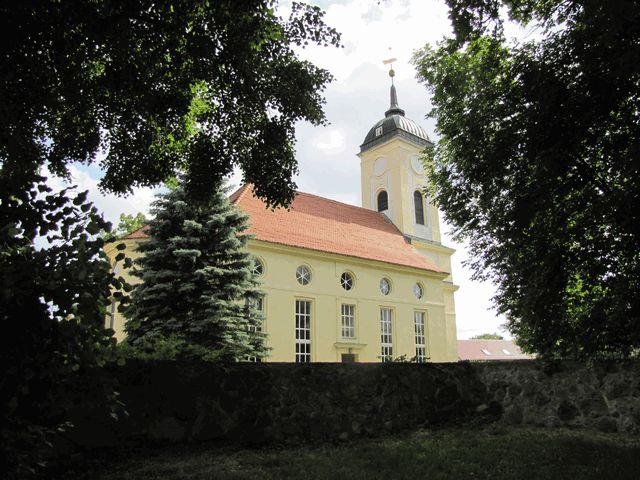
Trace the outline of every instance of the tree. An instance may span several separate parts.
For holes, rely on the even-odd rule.
[[[433,115],[441,138],[431,159],[431,172],[437,191],[437,200],[459,238],[469,240],[476,278],[491,279],[499,286],[494,303],[508,319],[508,327],[526,351],[557,357],[627,357],[640,349],[640,211],[633,206],[640,204],[640,117],[637,110],[640,93],[640,3],[636,0],[599,1],[449,0],[450,12],[456,36],[434,48],[426,47],[414,57],[420,75],[433,93]],[[536,26],[539,40],[528,39],[525,44],[505,40],[500,11],[506,11],[513,21]]]
[[[131,214],[120,214],[118,225],[112,231],[103,233],[103,238],[105,242],[120,239],[141,228],[148,222],[143,212],[139,212],[135,215]]]
[[[323,23],[320,9],[295,3],[288,21],[275,15],[273,0],[199,2],[194,0],[42,0],[35,2],[0,3],[0,24],[4,39],[0,44],[0,278],[4,303],[0,309],[8,350],[1,353],[9,372],[0,387],[3,415],[14,435],[32,431],[36,438],[60,425],[75,390],[62,388],[75,378],[93,379],[94,372],[81,376],[86,367],[99,363],[105,332],[102,321],[111,281],[117,285],[101,256],[101,240],[93,236],[106,227],[84,200],[74,207],[52,197],[52,209],[36,200],[37,191],[47,191],[39,172],[45,166],[55,174],[65,175],[70,162],[95,163],[99,152],[107,153],[99,162],[105,173],[100,187],[116,193],[128,193],[133,186],[155,185],[185,171],[190,195],[205,202],[212,185],[238,165],[246,181],[254,183],[256,192],[272,206],[288,204],[296,190],[292,178],[297,169],[293,145],[294,123],[302,119],[316,124],[324,122],[322,91],[331,77],[328,72],[298,58],[292,48],[310,43],[338,45],[339,35]],[[41,404],[60,407],[60,416],[29,415],[27,410],[15,407],[14,391],[23,390],[41,394]],[[44,235],[58,227],[62,242],[41,250],[35,247],[37,235]],[[80,215],[76,209],[91,213],[91,221]],[[34,443],[21,446],[23,454]]]
[[[143,254],[135,262],[133,274],[141,280],[131,295],[131,302],[125,311],[127,342],[142,351],[172,348],[178,358],[193,357],[213,361],[238,361],[262,357],[265,353],[260,325],[262,319],[248,299],[255,299],[259,295],[252,269],[253,257],[243,249],[250,237],[242,233],[247,227],[247,217],[228,201],[223,189],[219,185],[208,203],[194,203],[187,194],[184,185],[179,185],[154,201],[148,232],[149,238],[137,248]]]
[[[486,333],[477,335],[471,337],[472,340],[504,340],[504,337],[496,333]]]
[[[209,194],[210,186],[239,166],[246,181],[254,184],[256,193],[272,206],[285,205],[294,197],[295,185],[291,176],[298,171],[293,149],[295,121],[306,120],[316,124],[324,122],[321,92],[331,77],[328,72],[298,58],[292,47],[310,44],[338,45],[339,35],[323,23],[321,9],[294,2],[288,21],[274,13],[274,0],[220,0],[204,2],[192,0],[74,0],[68,1],[44,0],[37,2],[4,2],[0,8],[0,23],[5,39],[0,45],[0,174],[10,177],[19,189],[29,188],[34,173],[44,164],[55,174],[66,174],[68,162],[94,163],[99,149],[108,153],[99,163],[105,172],[100,187],[118,193],[128,193],[133,186],[157,185],[181,171],[186,171],[188,191],[196,197]]]
[[[113,332],[104,329],[104,319],[111,295],[110,289],[122,287],[122,281],[114,278],[102,249],[104,241],[95,234],[110,227],[87,200],[87,191],[75,194],[71,188],[55,193],[46,185],[44,177],[38,177],[35,187],[0,201],[0,320],[2,327],[0,338],[0,361],[3,371],[0,382],[0,463],[3,467],[3,478],[23,478],[43,462],[43,449],[59,434],[69,427],[67,411],[75,406],[99,402],[101,411],[113,409],[117,404],[113,389],[108,380],[101,378],[95,368],[104,364],[113,354]],[[43,245],[36,247],[37,238]]]

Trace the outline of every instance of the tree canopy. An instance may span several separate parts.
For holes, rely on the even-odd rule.
[[[0,5],[0,24],[4,38],[0,47],[0,174],[24,190],[34,174],[44,163],[55,174],[65,174],[69,162],[95,163],[99,151],[107,153],[99,162],[104,172],[100,187],[116,193],[128,193],[133,186],[156,185],[181,171],[186,172],[190,194],[204,198],[210,194],[210,186],[239,166],[243,173],[243,181],[254,183],[256,193],[272,206],[285,205],[292,199],[295,186],[291,176],[298,170],[294,154],[294,122],[303,119],[317,124],[324,121],[321,92],[331,77],[328,72],[298,58],[293,47],[310,44],[338,45],[340,35],[323,23],[321,9],[294,2],[290,17],[285,20],[276,15],[273,0],[221,0],[200,2],[191,0],[74,0],[70,1],[44,0],[36,2],[11,2]]]
[[[6,198],[0,196],[0,322],[3,331],[0,337],[0,363],[3,369],[0,385],[0,463],[7,478],[23,478],[45,459],[43,448],[57,435],[68,427],[66,411],[76,405],[93,406],[99,402],[101,411],[111,411],[117,403],[111,383],[102,379],[95,368],[109,359],[110,349],[115,343],[112,332],[104,328],[106,308],[110,301],[111,289],[123,288],[123,280],[115,278],[102,250],[103,240],[95,235],[110,228],[96,209],[86,200],[88,192],[74,192],[72,188],[55,193],[46,185],[44,177],[37,177],[34,187]],[[36,246],[37,237],[48,242],[43,246]]]
[[[222,188],[218,188],[208,203],[193,203],[180,183],[167,193],[159,195],[152,207],[153,218],[148,222],[148,240],[138,245],[137,250],[143,254],[136,259],[133,274],[142,281],[133,290],[130,303],[125,310],[127,342],[142,351],[169,350],[178,358],[198,358],[211,361],[238,361],[261,358],[265,353],[261,331],[262,318],[249,301],[258,297],[257,282],[253,273],[254,258],[244,249],[249,237],[242,233],[248,226],[248,217],[231,204]]]
[[[499,333],[485,333],[477,335],[471,337],[472,340],[504,340],[504,336],[497,334]]]
[[[103,233],[103,239],[106,241],[110,241],[122,238],[144,226],[147,222],[146,216],[142,212],[138,212],[136,215],[120,213],[118,225],[114,229],[107,233]]]
[[[414,56],[419,74],[433,94],[433,111],[440,139],[431,160],[431,171],[437,191],[437,200],[458,237],[469,241],[476,278],[492,279],[498,287],[495,303],[508,320],[508,327],[525,350],[556,357],[630,356],[640,349],[640,211],[636,206],[640,204],[640,3],[636,0],[542,0],[448,0],[456,38],[446,39],[435,48],[426,47]],[[503,14],[529,28],[528,38],[520,42],[505,39]]]
[[[89,389],[69,387],[76,381],[97,378],[88,368],[101,364],[115,342],[103,325],[112,286],[125,288],[121,280],[115,278],[102,251],[103,241],[98,234],[111,228],[86,200],[86,194],[52,193],[39,173],[45,167],[54,174],[66,175],[71,162],[96,163],[104,172],[100,188],[123,195],[133,187],[155,185],[184,174],[190,197],[204,204],[215,194],[215,185],[237,165],[243,171],[243,181],[255,184],[254,191],[271,206],[288,205],[295,191],[294,123],[301,120],[324,123],[322,91],[331,78],[328,72],[298,58],[294,49],[308,44],[339,45],[339,34],[324,24],[320,8],[294,3],[288,20],[276,15],[273,0],[42,0],[0,3],[0,147],[0,318],[4,332],[0,357],[7,371],[0,381],[0,441],[12,458],[1,458],[19,478],[39,461],[38,454],[64,424],[76,390],[86,395]],[[101,383],[103,406],[108,409],[116,404],[113,390]],[[43,247],[35,243],[51,236],[51,241]]]

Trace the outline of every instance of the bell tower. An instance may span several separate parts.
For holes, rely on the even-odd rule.
[[[454,293],[458,288],[453,282],[451,274],[451,257],[456,250],[442,245],[438,209],[425,194],[428,179],[421,160],[422,152],[431,142],[426,133],[417,123],[407,118],[403,109],[399,108],[396,88],[393,81],[395,73],[391,67],[390,105],[383,118],[370,129],[360,148],[362,206],[382,213],[389,218],[418,252],[428,258],[431,263],[449,274],[432,294],[434,301],[442,305],[444,322],[436,330],[443,328],[447,339],[448,359],[457,360],[456,319]],[[390,65],[395,59],[384,61]],[[431,318],[430,323],[439,321]]]
[[[366,208],[382,212],[395,224],[402,233],[409,237],[440,243],[440,228],[437,209],[425,195],[427,179],[421,160],[421,152],[431,143],[425,131],[416,123],[405,116],[405,111],[398,106],[397,92],[393,81],[395,73],[391,67],[389,74],[391,78],[390,97],[390,106],[384,117],[371,128],[360,148],[362,205]],[[392,63],[393,59],[384,63]]]

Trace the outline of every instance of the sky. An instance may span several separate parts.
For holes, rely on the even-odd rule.
[[[355,205],[360,205],[360,164],[356,154],[370,127],[383,117],[389,106],[390,81],[387,67],[381,61],[394,56],[395,82],[399,104],[408,117],[420,124],[434,141],[438,140],[433,119],[425,118],[430,109],[429,92],[415,77],[415,68],[410,62],[413,52],[428,43],[433,45],[451,32],[444,0],[330,0],[318,1],[308,0],[326,10],[325,22],[342,33],[343,48],[325,47],[310,47],[299,51],[300,56],[330,71],[336,79],[325,90],[327,126],[315,127],[307,123],[298,124],[296,130],[296,149],[300,172],[296,179],[299,190]],[[497,332],[509,336],[501,327],[505,320],[491,310],[491,299],[495,293],[494,285],[471,281],[471,271],[463,265],[468,256],[466,245],[453,241],[448,233],[449,227],[443,222],[443,244],[456,249],[452,264],[454,282],[461,288],[455,293],[458,338],[465,339],[477,334]],[[109,220],[116,223],[120,213],[147,212],[155,191],[149,188],[137,189],[128,198],[100,194],[97,187],[101,172],[96,168],[79,166],[71,169],[74,184],[80,189],[90,189],[90,198]],[[277,11],[284,15],[288,13],[289,2],[283,1]],[[234,176],[229,182],[237,185],[239,176]],[[55,180],[53,185],[63,187],[62,180]]]

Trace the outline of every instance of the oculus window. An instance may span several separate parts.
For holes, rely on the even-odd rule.
[[[383,295],[387,295],[390,293],[391,289],[391,285],[390,281],[386,278],[382,278],[379,285],[380,291]]]
[[[354,285],[354,280],[353,275],[348,272],[345,272],[341,274],[340,283],[341,285],[344,290],[348,291],[352,289]]]
[[[264,265],[263,263],[260,259],[256,258],[254,260],[254,264],[252,270],[253,275],[256,276],[261,276],[264,272]]]
[[[307,266],[301,265],[296,270],[296,279],[298,283],[304,286],[309,284],[311,280],[311,272],[309,268]]]

